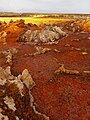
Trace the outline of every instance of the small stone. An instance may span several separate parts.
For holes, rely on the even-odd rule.
[[[74,50],[81,51],[81,48],[74,48],[76,49]]]
[[[56,49],[54,49],[55,52],[60,53],[60,51]]]
[[[15,115],[16,120],[18,120],[20,119],[16,116]]]
[[[81,54],[85,55],[89,54],[87,52],[82,52]]]
[[[52,82],[54,80],[50,79],[49,81]]]
[[[72,40],[70,41],[79,41],[81,40],[77,38]]]
[[[88,76],[90,76],[90,71],[83,71],[83,75]]]
[[[87,38],[90,40],[90,37]]]
[[[11,75],[11,69],[9,65],[5,70],[7,73],[7,74]]]
[[[65,44],[65,47],[70,47],[72,45],[68,44]]]

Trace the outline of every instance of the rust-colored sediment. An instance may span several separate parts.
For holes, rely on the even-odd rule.
[[[24,92],[24,98],[21,98],[18,94],[17,90],[13,88],[15,88],[15,86],[0,86],[0,90],[2,89],[8,91],[3,94],[0,91],[1,98],[9,93],[10,96],[13,96],[14,100],[16,100],[17,112],[15,113],[5,108],[6,105],[2,106],[4,101],[0,102],[0,106],[4,110],[3,114],[6,114],[5,111],[9,117],[10,115],[9,119],[15,119],[14,115],[18,115],[19,119],[23,118],[23,120],[41,120],[45,119],[56,120],[89,120],[90,118],[90,91],[89,93],[90,85],[90,32],[86,32],[82,33],[78,32],[79,33],[74,33],[67,36],[67,37],[63,38],[56,44],[50,45],[42,44],[38,46],[39,45],[31,45],[27,43],[22,43],[24,44],[10,42],[9,44],[5,45],[0,45],[0,66],[4,68],[8,67],[8,63],[6,63],[6,58],[5,54],[2,53],[2,51],[14,48],[16,48],[18,52],[14,54],[12,60],[11,71],[14,76],[19,76],[17,75],[21,74],[24,69],[28,69],[28,70],[32,77],[35,83],[35,85],[30,91],[34,99],[34,103],[33,104],[38,112],[42,114],[41,116],[35,113],[30,105],[29,92],[25,85]],[[37,47],[41,48],[46,51],[44,52],[38,53],[37,48],[36,50]],[[61,71],[62,64],[64,67]],[[73,73],[74,71],[74,74],[70,74]],[[17,38],[16,36],[15,39]],[[45,115],[44,117],[42,116]]]

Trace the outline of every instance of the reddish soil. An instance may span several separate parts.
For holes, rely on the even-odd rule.
[[[15,42],[19,33],[24,29],[20,28],[13,33],[13,37],[10,33],[9,39],[7,35],[8,42],[7,45],[2,45],[0,42],[0,51],[6,50],[10,48],[17,48],[18,52],[18,53],[13,56],[13,65],[11,66],[12,74],[17,76],[19,74],[26,68],[28,69],[32,76],[36,84],[36,85],[31,91],[33,96],[35,100],[35,105],[38,111],[45,114],[46,115],[51,119],[49,120],[89,120],[90,118],[90,74],[88,75],[71,75],[63,73],[57,74],[55,74],[55,70],[59,69],[60,64],[64,64],[65,68],[71,70],[76,70],[80,72],[81,73],[84,71],[90,71],[90,33],[74,33],[64,38],[60,39],[59,43],[55,45],[39,45],[39,47],[46,48],[50,48],[51,50],[43,54],[31,56],[28,54],[32,54],[37,51],[35,47],[35,45],[31,45],[27,43],[17,43]],[[5,56],[1,54],[0,55],[0,66],[4,67],[5,68],[8,64],[5,63]],[[40,118],[34,119],[33,117],[33,120],[40,120]],[[10,36],[12,36],[12,40],[11,41]],[[30,119],[24,119],[27,120],[32,120]],[[41,120],[43,120],[42,117]],[[12,32],[11,28],[10,29]]]

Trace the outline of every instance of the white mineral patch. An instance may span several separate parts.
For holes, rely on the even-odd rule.
[[[11,75],[11,69],[9,65],[5,70],[7,74]]]
[[[0,120],[9,120],[8,116],[6,116],[0,113]]]
[[[6,57],[7,61],[6,59],[6,63],[9,63],[7,64],[12,65],[12,56],[13,58],[12,53],[9,53]]]
[[[11,110],[15,111],[16,109],[14,99],[11,97],[6,96],[4,99],[5,100],[4,103],[7,104],[7,105]]]
[[[16,120],[18,120],[20,119],[16,116],[15,115]]]
[[[15,83],[17,85],[17,89],[18,88],[21,95],[22,96],[24,96],[23,93],[24,84],[23,83],[20,79],[21,77],[21,75],[18,75],[20,76],[16,77],[14,81],[10,81],[10,83]]]
[[[87,38],[90,40],[90,37]]]
[[[41,113],[36,110],[36,108],[33,103],[34,103],[34,98],[31,93],[31,91],[29,91],[30,100],[30,104],[33,109],[35,113],[36,114],[37,114],[44,117],[45,119],[46,120],[50,120],[49,117],[44,114]]]
[[[89,53],[85,52],[80,53],[83,55],[87,55]]]
[[[0,79],[0,85],[5,85],[6,81],[7,80],[4,80]]]
[[[35,84],[28,70],[26,69],[24,70],[23,70],[21,78],[23,81],[23,83],[28,87],[26,88],[31,88],[34,84],[35,86]]]
[[[0,113],[3,111],[1,107],[0,109]]]

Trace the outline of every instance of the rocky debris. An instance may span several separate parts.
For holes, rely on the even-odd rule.
[[[42,117],[46,120],[50,120],[49,117],[44,114],[41,113],[36,110],[36,108],[34,104],[34,98],[29,90],[29,95],[31,99],[30,102],[30,104],[33,109],[35,113],[36,114],[40,116],[44,116]]]
[[[44,48],[37,46],[36,48],[37,52],[33,54],[36,54],[34,55],[40,54],[44,54],[49,51],[51,51],[51,49],[49,48]]]
[[[16,111],[15,102],[13,98],[11,97],[6,96],[4,99],[3,97],[4,101],[4,102],[9,108],[10,109],[14,111]]]
[[[71,48],[78,51],[82,51],[82,49],[80,48],[75,48],[73,47]]]
[[[85,52],[80,53],[83,55],[87,55],[89,53]]]
[[[13,57],[13,55],[17,53],[19,51],[15,48],[10,49],[5,51],[0,52],[6,56],[6,63],[9,63],[7,64],[12,65],[13,61],[12,63]]]
[[[65,47],[70,47],[72,45],[68,44],[65,44]]]
[[[30,39],[31,31],[32,30],[27,30],[24,35],[23,37],[22,35],[22,42],[26,42]]]
[[[6,57],[7,61],[6,59],[6,63],[9,63],[7,64],[12,65],[12,61],[13,57],[11,53],[9,52]]]
[[[9,78],[10,80],[10,75],[12,78],[11,74],[10,67],[9,65],[5,70],[1,67],[0,68],[0,80],[4,79],[3,80],[2,82],[4,83],[6,80],[7,79]]]
[[[42,43],[54,42],[54,41],[59,39],[59,34],[50,30],[43,30],[41,33],[40,32],[38,36],[40,40]]]
[[[10,23],[6,24],[4,27],[3,26],[1,30],[0,28],[0,36],[1,40],[0,38],[0,44],[1,42],[4,43],[4,40],[8,45],[8,43],[15,42],[16,42],[17,39],[21,32],[27,29],[26,24],[25,25],[24,20],[19,20],[15,21],[11,20]],[[1,35],[3,35],[2,31],[3,32],[5,33],[5,31],[7,35],[4,35],[4,37]],[[4,23],[3,22],[3,24],[4,24]],[[6,38],[6,39],[5,40],[5,38]]]
[[[12,79],[13,80],[14,78],[14,81],[8,81],[11,83],[15,83],[20,91],[21,95],[23,92],[22,91],[24,86],[23,83],[27,86],[28,89],[32,88],[35,84],[35,83],[32,78],[27,69],[23,70],[22,75],[18,75],[18,77],[13,77],[15,76],[11,75],[10,66],[9,66],[4,70],[1,66],[0,69],[0,77],[1,81],[0,79],[0,84],[5,84],[7,79],[9,80]],[[2,80],[3,80],[3,81],[2,82]],[[21,80],[22,80],[22,81],[21,82]]]
[[[61,27],[64,32],[65,30],[68,34],[81,32],[85,29],[83,29],[84,26],[80,24],[76,24],[79,23],[77,22],[81,20],[72,20],[70,21],[62,22],[57,24],[57,26]],[[82,22],[81,21],[81,23],[82,23]]]
[[[70,41],[77,41],[77,42],[81,40],[77,38],[78,39],[73,39]]]
[[[37,52],[32,55],[37,55],[44,54],[48,52],[53,51],[58,53],[62,52],[56,49],[44,48],[37,46],[36,48]]]
[[[45,43],[54,42],[67,35],[65,32],[60,29],[60,27],[54,26],[56,27],[51,26],[53,27],[49,26],[51,27],[46,27],[45,29],[41,30],[36,30],[34,31],[28,30],[21,36],[20,36],[19,40],[16,41],[22,42],[26,42],[39,43]]]
[[[44,48],[37,46],[35,46],[36,50],[36,52],[32,54],[25,54],[25,56],[32,56],[44,54],[52,50],[49,48]],[[56,52],[60,52],[59,51],[55,49],[54,51]]]
[[[15,22],[11,19],[9,23],[9,24]]]
[[[61,74],[59,73],[63,74],[62,73],[70,75],[74,75],[85,76],[90,76],[90,71],[83,71],[81,72],[77,70],[70,70],[65,68],[64,65],[65,64],[61,64],[59,68],[55,71],[55,74]]]
[[[5,69],[4,70],[1,66],[0,69],[0,102],[1,100],[0,105],[0,118],[3,119],[7,120],[10,119],[21,119],[19,118],[26,119],[33,119],[37,118],[38,119],[49,120],[49,117],[48,117],[44,114],[41,113],[36,110],[36,106],[34,104],[34,97],[32,95],[30,90],[35,86],[35,82],[34,82],[32,77],[27,69],[24,69],[21,75],[20,73],[17,77],[12,75],[11,72],[10,68],[12,67],[9,66]],[[7,51],[3,51],[3,54],[8,55],[8,52],[13,54],[17,53],[17,51],[14,47],[14,49],[10,49]],[[26,104],[27,106],[23,106],[23,104]],[[5,106],[6,108],[4,111]],[[34,114],[34,116],[31,115]],[[4,86],[3,88],[1,87]],[[7,92],[6,90],[7,88]],[[16,101],[18,100],[18,102]],[[2,110],[1,108],[2,106]],[[25,108],[27,107],[27,109]],[[28,90],[25,90],[26,89]],[[5,95],[2,95],[3,94]],[[17,98],[18,96],[18,99]]]
[[[80,74],[79,71],[75,70],[71,70],[65,69],[64,65],[63,64],[61,65],[60,66],[55,72],[55,74],[62,73],[74,75],[79,75]]]
[[[0,120],[9,120],[8,116],[2,114],[2,110],[3,111],[0,107]]]
[[[7,43],[6,39],[7,35],[8,34],[4,31],[3,30],[0,34],[0,38],[2,43],[5,44]]]
[[[15,22],[17,23],[16,26],[20,27],[24,27],[25,25],[25,21],[22,19],[19,20]]]
[[[36,50],[36,52],[31,54],[27,54],[23,55],[26,57],[27,55],[27,57],[32,56],[44,54],[51,51],[58,53],[62,52],[56,49],[44,48],[39,46],[35,46]]]
[[[88,21],[88,19],[84,21],[83,24],[83,28],[85,32],[90,32],[90,18]]]
[[[0,21],[0,31],[1,31],[5,28],[7,27],[7,23],[4,21],[5,22]]]
[[[23,19],[17,20],[15,21],[11,19],[9,23],[9,27],[13,25],[13,24],[19,28],[21,28],[25,26],[25,21]]]
[[[10,67],[9,65],[6,69],[0,68],[0,118],[1,120],[3,119],[7,120],[11,119],[13,120],[13,119],[17,120],[22,119],[24,120],[29,119],[35,119],[37,118],[39,120],[49,120],[49,117],[48,117],[44,114],[41,113],[36,110],[36,105],[35,107],[34,101],[35,101],[33,96],[32,95],[30,90],[32,89],[35,84],[35,83],[32,78],[28,70],[27,69],[23,70],[22,74],[18,75],[17,77],[12,75],[9,69],[9,72],[7,72]],[[10,80],[10,75],[13,78],[11,79]]]
[[[88,54],[87,51],[87,49],[82,47],[73,47],[72,45],[72,49],[77,51],[81,51],[80,55],[81,54],[84,54],[82,55],[87,54]]]
[[[90,37],[87,38],[90,40]]]
[[[59,38],[61,38],[67,35],[67,33],[62,30],[61,29],[60,27],[56,26],[53,27],[52,25],[51,27],[47,28],[49,27],[46,27],[47,29],[57,33],[59,33]]]
[[[55,49],[51,50],[55,52],[57,53],[60,53],[62,51]]]
[[[83,74],[81,75],[85,76],[89,76],[90,78],[90,71],[83,71]]]

